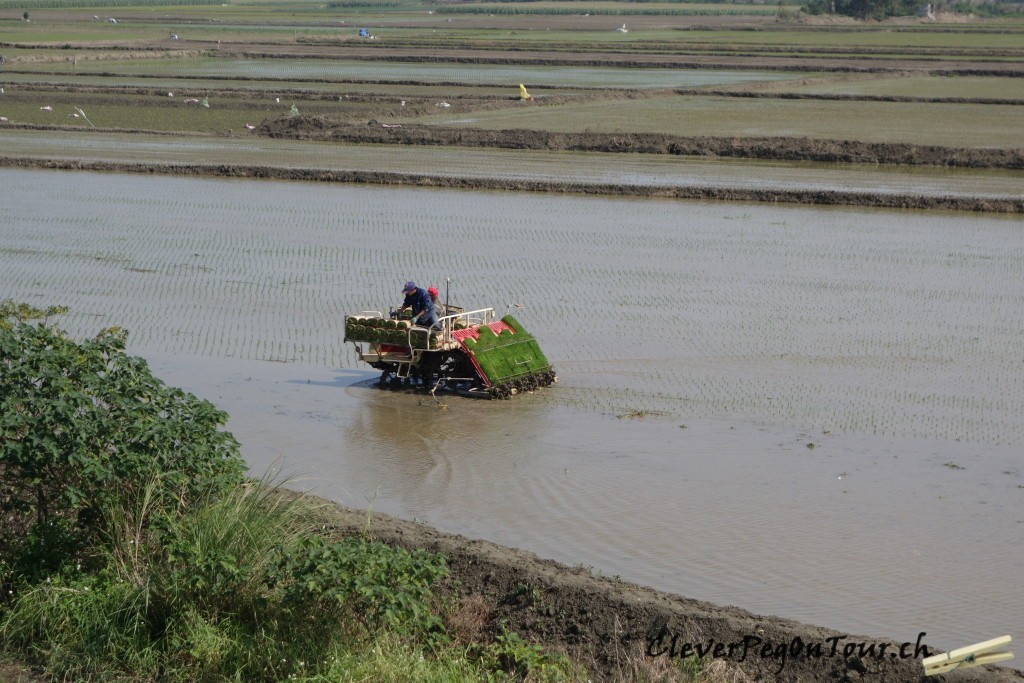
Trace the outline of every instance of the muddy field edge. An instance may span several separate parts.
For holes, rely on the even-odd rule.
[[[753,614],[739,607],[718,605],[600,575],[594,567],[571,567],[524,550],[450,534],[421,523],[323,501],[323,514],[331,532],[339,535],[366,534],[375,539],[409,549],[422,548],[445,555],[451,570],[450,589],[462,597],[482,596],[491,609],[491,624],[502,624],[526,638],[563,651],[586,666],[591,680],[617,680],[631,658],[672,658],[672,642],[733,644],[745,642],[790,647],[799,641],[805,649],[812,643],[838,643],[837,652],[830,656],[826,645],[821,656],[778,657],[754,654],[739,661],[739,650],[720,661],[732,671],[755,681],[791,681],[828,680],[905,682],[926,680],[919,658],[890,655],[889,647],[898,652],[902,644],[888,639],[857,635],[774,616]],[[1024,681],[1023,671],[992,666],[955,673],[955,681]],[[843,653],[848,643],[874,645],[876,650],[887,643],[886,656]],[[931,655],[940,651],[923,639]]]

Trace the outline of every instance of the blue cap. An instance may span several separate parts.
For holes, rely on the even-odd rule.
[[[415,282],[409,281],[404,284],[403,292],[409,292],[417,289]]]

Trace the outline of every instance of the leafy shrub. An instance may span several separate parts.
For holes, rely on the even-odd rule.
[[[505,630],[482,652],[481,659],[486,668],[505,672],[515,680],[552,681],[572,680],[573,668],[567,658],[559,654],[546,652],[541,646],[530,643],[514,632]]]
[[[116,328],[101,331],[95,338],[76,342],[44,319],[48,312],[3,301],[0,331],[0,515],[23,523],[3,525],[0,541],[27,540],[32,532],[41,538],[58,521],[78,530],[83,548],[102,534],[106,526],[104,510],[141,508],[144,497],[151,523],[166,524],[193,500],[241,484],[245,469],[234,436],[219,429],[228,416],[210,403],[155,379],[144,360],[124,353],[126,333]],[[36,568],[24,567],[30,573],[49,561],[35,553]],[[65,544],[49,551],[66,555],[69,549]]]
[[[953,4],[952,9],[955,13],[968,15],[972,14],[977,16],[984,17],[1021,16],[1024,12],[1024,5],[1018,2],[1016,3],[993,1],[974,3],[967,0],[963,0]]]
[[[441,621],[432,611],[432,584],[447,575],[448,570],[443,556],[420,550],[409,551],[382,543],[351,537],[335,542],[319,537],[307,537],[283,556],[281,565],[282,577],[286,582],[284,599],[300,608],[312,604],[329,609],[334,608],[356,617],[370,630],[385,627],[404,632],[427,632],[440,630]]]
[[[7,558],[9,578],[11,582],[32,583],[45,579],[49,575],[59,573],[69,574],[78,572],[81,567],[77,551],[81,542],[81,533],[66,520],[56,519],[44,524],[31,526],[26,534],[12,539],[3,553]],[[0,574],[0,586],[3,582],[3,578]]]
[[[810,14],[820,14],[831,13],[859,18],[880,20],[892,16],[911,16],[916,15],[919,5],[915,0],[811,0],[802,8]]]

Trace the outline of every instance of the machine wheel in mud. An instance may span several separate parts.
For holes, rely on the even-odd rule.
[[[534,375],[530,375],[487,388],[491,398],[502,399],[508,399],[523,391],[528,392],[533,391],[539,388],[549,386],[553,383],[557,382],[557,376],[553,369],[546,372]]]

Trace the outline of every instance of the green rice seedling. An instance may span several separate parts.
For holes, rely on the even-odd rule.
[[[519,322],[511,316],[507,316],[502,320],[516,331],[504,330],[498,336],[487,326],[479,328],[479,335],[471,351],[487,377],[493,383],[501,383],[515,378],[550,371],[550,365],[533,336],[526,332]]]

